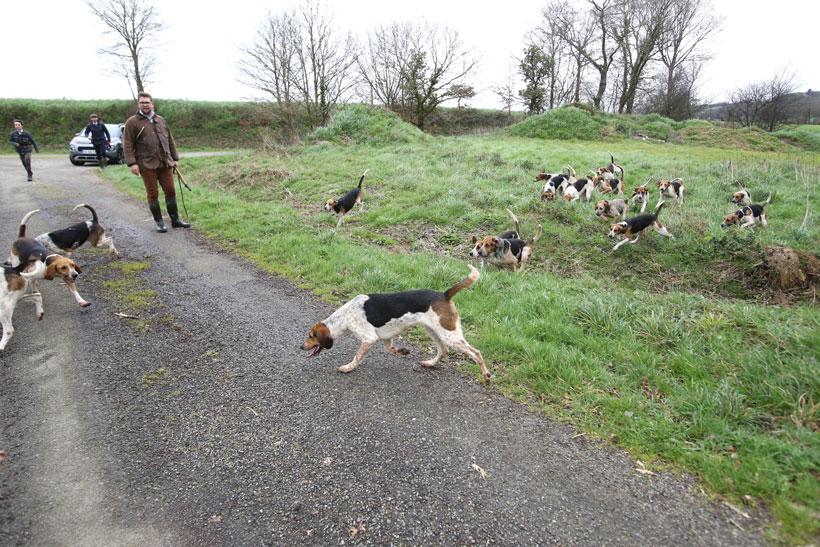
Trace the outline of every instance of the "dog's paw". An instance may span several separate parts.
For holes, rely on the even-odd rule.
[[[82,301],[78,304],[82,307],[87,307],[91,306],[91,303],[86,301]]]
[[[349,363],[349,364],[341,366],[338,367],[337,370],[342,373],[348,373],[350,372],[356,368],[356,364],[354,363]]]
[[[491,376],[491,375],[489,372],[485,374],[483,379],[486,386],[490,384]]]
[[[433,361],[431,358],[431,360],[425,361],[420,362],[420,365],[426,368],[430,368],[434,367],[437,363],[437,361]]]
[[[394,348],[394,352],[401,355],[408,355],[410,352],[409,348],[404,347],[400,347],[402,348]]]

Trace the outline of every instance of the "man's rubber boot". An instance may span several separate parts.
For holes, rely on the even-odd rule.
[[[189,228],[191,224],[180,219],[178,213],[177,203],[175,198],[171,199],[167,199],[165,200],[168,213],[171,220],[171,224],[173,228]]]
[[[157,232],[164,233],[168,231],[164,223],[160,206],[158,201],[149,203],[149,208],[156,223],[156,228]]]

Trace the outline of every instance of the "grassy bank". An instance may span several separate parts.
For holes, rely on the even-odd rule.
[[[707,489],[741,507],[767,507],[776,518],[768,533],[777,539],[798,543],[816,541],[820,530],[820,373],[820,315],[809,294],[786,305],[774,305],[767,278],[760,271],[766,245],[783,245],[815,254],[820,247],[820,228],[813,213],[820,209],[819,155],[732,151],[633,141],[606,143],[561,142],[508,137],[419,138],[410,130],[401,144],[358,144],[348,134],[345,147],[327,141],[239,158],[219,157],[184,160],[186,177],[196,188],[185,196],[195,224],[233,250],[337,303],[357,293],[448,287],[466,275],[470,235],[497,234],[512,227],[504,208],[515,211],[527,238],[542,224],[545,231],[523,276],[485,267],[478,283],[455,298],[469,341],[483,352],[494,375],[494,388],[602,439],[608,439],[658,466],[684,469],[698,475]],[[684,207],[666,206],[661,218],[675,237],[674,241],[649,233],[639,245],[627,245],[612,255],[607,224],[593,216],[591,204],[542,203],[533,176],[540,169],[556,170],[569,162],[580,174],[608,160],[609,149],[626,169],[630,188],[649,178],[683,176],[688,191]],[[769,227],[756,232],[720,229],[721,217],[735,209],[729,201],[738,179],[759,203],[772,191]],[[341,228],[322,208],[323,202],[352,188],[365,168],[365,209],[351,214]],[[142,197],[141,183],[120,167],[110,171],[124,190]],[[810,221],[804,225],[807,189],[800,174],[807,174]],[[299,318],[309,325],[318,318]]]

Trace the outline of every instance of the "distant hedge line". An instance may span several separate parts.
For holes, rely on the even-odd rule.
[[[158,113],[166,118],[178,143],[186,148],[212,147],[242,148],[258,146],[262,129],[271,124],[270,109],[258,103],[224,102],[211,102],[156,99],[155,104]],[[123,122],[136,111],[136,104],[130,100],[86,100],[80,101],[62,100],[0,99],[0,118],[10,134],[14,118],[20,119],[41,145],[48,148],[59,148],[67,144],[73,136],[87,124],[89,113],[97,113],[105,123]]]

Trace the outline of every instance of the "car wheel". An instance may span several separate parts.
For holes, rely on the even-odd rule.
[[[70,158],[71,165],[80,166],[84,165],[85,162],[76,160],[74,158]]]

